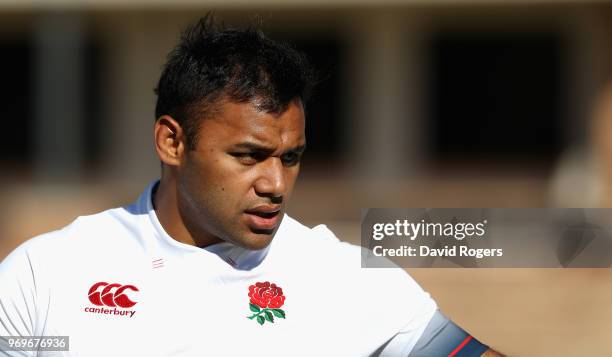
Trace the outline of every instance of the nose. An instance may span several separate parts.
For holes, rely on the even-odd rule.
[[[270,157],[264,162],[266,164],[260,163],[261,171],[254,185],[255,190],[258,195],[268,197],[274,198],[277,200],[281,200],[287,189],[287,185],[285,175],[285,168],[279,157]]]

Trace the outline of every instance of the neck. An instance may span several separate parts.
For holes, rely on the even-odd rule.
[[[197,246],[196,241],[185,225],[184,221],[180,214],[178,207],[178,200],[176,187],[176,180],[168,175],[163,175],[153,196],[153,203],[156,214],[160,223],[169,236],[182,243]]]

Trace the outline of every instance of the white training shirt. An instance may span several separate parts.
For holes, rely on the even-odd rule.
[[[0,264],[0,336],[69,336],[70,352],[0,352],[1,356],[196,356],[368,356],[401,331],[404,352],[411,350],[436,310],[436,303],[400,268],[361,269],[361,247],[340,242],[324,224],[311,229],[285,215],[271,245],[260,251],[251,251],[226,243],[219,243],[203,249],[175,241],[161,227],[151,203],[152,183],[134,204],[79,218],[63,229],[36,237],[22,244]],[[258,282],[275,283],[286,297],[281,308],[285,318],[272,313],[273,322],[259,323],[250,308],[249,287]]]

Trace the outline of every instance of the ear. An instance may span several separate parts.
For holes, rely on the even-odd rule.
[[[155,123],[154,132],[155,145],[158,156],[163,163],[170,166],[176,166],[180,165],[185,149],[185,137],[183,129],[177,121],[172,117],[168,115],[161,115]]]

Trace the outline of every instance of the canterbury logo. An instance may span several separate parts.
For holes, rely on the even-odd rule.
[[[125,294],[126,290],[139,291],[138,288],[132,285],[110,284],[106,282],[98,282],[91,286],[88,295],[90,302],[98,306],[118,307],[127,308],[134,306],[137,302],[133,301]]]

